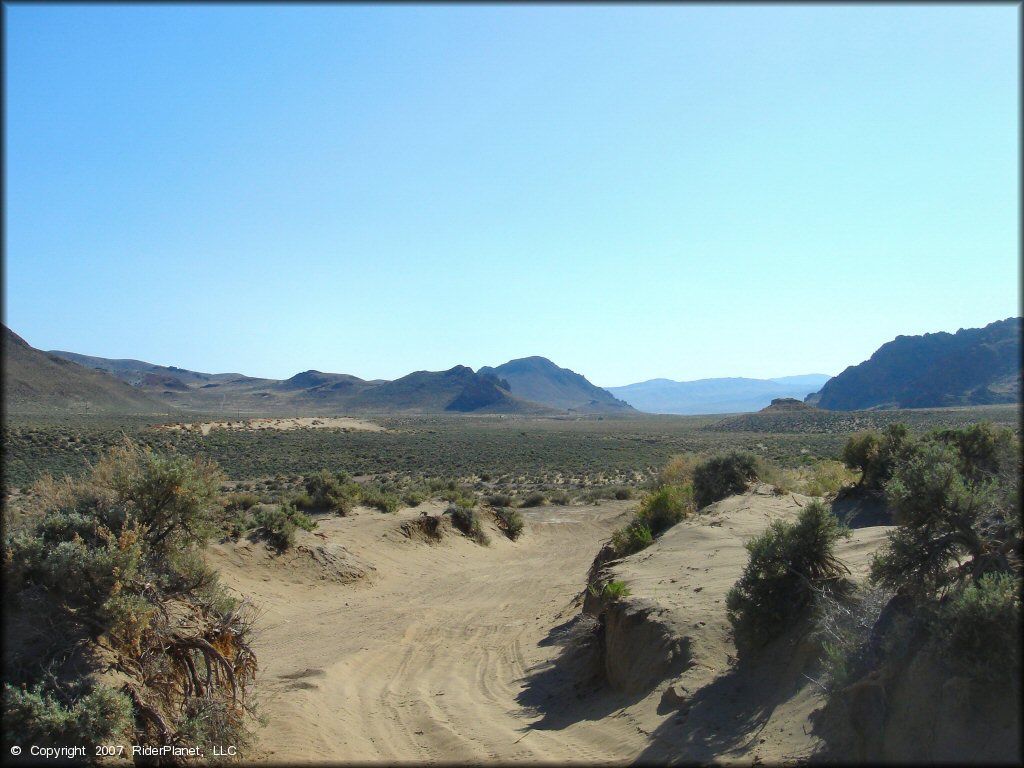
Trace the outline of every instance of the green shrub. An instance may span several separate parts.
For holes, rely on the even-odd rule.
[[[311,497],[308,492],[304,491],[292,496],[291,503],[299,509],[304,510],[324,509],[324,506],[316,504]]]
[[[939,613],[939,629],[936,634],[943,652],[955,668],[974,679],[992,683],[1020,680],[1021,609],[1020,579],[1009,573],[989,573],[981,576],[977,583],[961,584],[941,606]]]
[[[343,516],[351,512],[355,502],[361,497],[361,491],[359,485],[353,482],[348,474],[342,472],[332,474],[324,469],[306,478],[304,486],[305,492],[294,499],[293,503],[301,509],[330,511]]]
[[[986,421],[961,429],[951,429],[937,430],[929,434],[927,439],[942,442],[954,448],[959,456],[959,468],[962,475],[971,482],[982,482],[987,480],[1000,479],[1004,485],[1011,480],[1011,476],[1017,472],[1020,453],[1020,447],[1012,431],[1006,428],[998,429]]]
[[[976,581],[984,572],[1009,571],[1013,548],[1020,539],[1020,520],[1018,511],[1000,504],[999,488],[993,483],[973,483],[962,475],[960,457],[953,445],[925,441],[905,460],[898,465],[885,488],[888,500],[894,511],[898,527],[889,534],[887,546],[873,558],[871,573],[872,581],[897,589],[904,586],[925,597],[967,578]]]
[[[635,516],[648,525],[651,535],[657,537],[666,530],[682,520],[685,516],[693,511],[694,505],[692,486],[688,484],[683,486],[664,486],[659,490],[646,496],[642,501]]]
[[[548,493],[548,500],[550,504],[562,506],[569,506],[572,502],[572,498],[570,494],[564,490],[556,489]]]
[[[627,487],[619,487],[612,489],[612,495],[615,500],[628,500],[632,498],[634,494],[632,489]]]
[[[623,557],[642,550],[651,545],[656,537],[680,521],[694,509],[693,490],[689,484],[682,486],[665,486],[654,492],[646,495],[630,522],[625,526],[613,532],[611,542],[617,557]]]
[[[616,600],[630,595],[631,592],[623,581],[611,581],[602,586],[599,582],[588,585],[588,591],[595,597],[605,597],[611,600]]]
[[[700,457],[692,453],[673,455],[667,464],[658,472],[658,487],[692,484],[695,471],[700,462]]]
[[[236,492],[228,495],[225,499],[224,507],[226,512],[231,512],[239,510],[244,511],[248,510],[260,502],[259,496],[249,492],[242,493]]]
[[[740,579],[727,595],[726,606],[729,619],[734,628],[738,644],[753,646],[763,644],[779,634],[806,610],[811,603],[816,588],[834,588],[840,583],[843,573],[848,571],[834,556],[834,546],[838,538],[849,535],[849,531],[840,525],[833,514],[821,502],[813,501],[802,509],[796,522],[792,524],[775,520],[764,533],[747,543],[746,547],[751,557]]]
[[[619,493],[623,494],[623,498],[630,498],[633,496],[631,489],[613,487],[611,486],[599,486],[601,487],[589,488],[583,492],[582,497],[587,503],[592,503],[596,504],[599,500],[606,499],[614,499],[619,498]]]
[[[445,512],[452,516],[453,525],[465,535],[483,546],[489,544],[489,538],[482,528],[479,516],[476,510],[455,505],[451,505]]]
[[[872,647],[872,637],[880,615],[892,596],[890,590],[861,588],[855,591],[826,590],[816,593],[815,616],[815,636],[821,641],[822,663],[824,678],[823,686],[830,692],[844,688],[857,679],[866,671],[878,649]]]
[[[535,507],[545,505],[548,501],[548,499],[544,493],[540,491],[534,491],[527,495],[520,503],[520,507]]]
[[[822,644],[823,664],[828,682],[826,687],[830,692],[840,690],[844,688],[853,682],[853,661],[851,657],[851,648],[837,641],[825,640]]]
[[[635,517],[626,526],[613,532],[611,542],[617,557],[623,557],[642,550],[653,544],[654,538],[648,525],[643,521]]]
[[[40,498],[43,514],[33,527],[5,536],[4,572],[8,598],[32,605],[34,620],[52,629],[17,666],[18,689],[7,676],[4,695],[5,727],[15,722],[22,742],[28,732],[37,742],[101,742],[117,731],[129,731],[128,741],[137,744],[163,744],[156,723],[180,733],[181,714],[196,696],[230,706],[233,725],[243,734],[254,706],[245,689],[255,675],[256,659],[247,642],[252,630],[252,615],[229,596],[203,560],[199,547],[222,525],[225,506],[219,502],[219,473],[214,465],[173,455],[162,456],[127,442],[104,455],[85,478],[42,482]],[[127,680],[120,693],[92,685],[92,673],[99,672],[97,644],[103,637],[103,662],[111,662]]]
[[[418,490],[413,490],[403,494],[402,499],[402,503],[409,507],[416,507],[428,500],[428,496],[426,492]]]
[[[454,480],[447,480],[443,478],[428,478],[427,483],[430,494],[438,494],[444,491],[457,491],[457,485]]]
[[[734,451],[723,456],[712,457],[695,468],[693,475],[693,484],[696,507],[702,508],[727,496],[743,492],[749,482],[757,479],[756,460],[753,455]]]
[[[500,507],[495,510],[495,515],[503,531],[509,539],[515,540],[521,535],[524,529],[524,521],[521,514],[515,509],[510,507]]]
[[[179,722],[180,735],[189,743],[201,745],[233,745],[240,754],[246,754],[256,745],[253,733],[239,727],[237,714],[227,701],[220,699],[194,698],[187,702]],[[226,762],[237,762],[228,758]],[[210,761],[215,764],[216,758]]]
[[[131,700],[123,694],[103,685],[97,685],[68,705],[62,704],[57,697],[44,691],[40,683],[24,691],[6,683],[3,688],[3,718],[4,740],[6,744],[32,744],[40,746],[87,745],[86,761],[95,763],[95,754],[90,754],[91,745],[130,741],[132,733],[133,709]]]
[[[905,458],[912,445],[906,425],[895,423],[885,427],[881,434],[874,432],[859,432],[850,437],[842,450],[842,459],[847,467],[861,471],[861,486],[870,490],[880,490],[890,478],[898,463]]]
[[[486,503],[493,507],[511,507],[515,506],[515,499],[511,494],[505,493],[498,493],[486,496],[484,499]]]
[[[457,486],[452,480],[439,495],[439,498],[448,502],[467,509],[475,507],[477,503],[476,495],[472,489],[462,486]]]
[[[257,528],[270,543],[280,551],[286,550],[294,544],[295,532],[300,528],[307,531],[311,531],[316,527],[316,523],[309,516],[287,503],[274,506],[268,506],[261,509],[254,516],[254,522]]]
[[[623,581],[611,581],[604,586],[603,593],[604,595],[612,600],[620,599],[630,595],[631,592]]]
[[[1022,539],[1019,493],[1021,472],[1020,444],[1009,430],[996,430],[986,423],[963,428],[934,431],[915,443],[897,430],[887,449],[883,438],[874,442],[879,446],[866,461],[867,485],[880,479],[898,526],[888,534],[888,544],[873,557],[870,582],[899,593],[912,607],[915,616],[924,617],[917,626],[928,630],[933,647],[945,657],[955,671],[987,685],[1020,677],[1020,554]]]
[[[396,494],[385,491],[375,487],[365,487],[362,493],[362,503],[386,513],[390,514],[396,512],[401,506],[401,500]]]
[[[254,528],[255,524],[251,510],[236,509],[226,513],[223,522],[223,529],[226,535],[232,539],[236,540],[248,531]]]
[[[454,498],[453,502],[455,506],[465,509],[472,509],[476,507],[477,503],[477,498],[471,494],[460,494]]]
[[[841,462],[833,460],[822,460],[814,463],[811,468],[809,477],[804,482],[803,492],[807,495],[821,497],[836,495],[842,488],[853,485],[857,480],[856,475]]]
[[[772,486],[773,494],[782,495],[794,492],[800,483],[800,471],[790,468],[784,468],[761,456],[756,456],[754,471],[757,479]]]

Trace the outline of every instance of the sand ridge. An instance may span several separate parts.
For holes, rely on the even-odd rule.
[[[726,499],[672,528],[647,549],[606,568],[605,577],[624,581],[631,592],[623,608],[649,613],[649,619],[686,650],[681,665],[666,674],[671,662],[651,652],[646,662],[652,673],[637,661],[613,665],[609,676],[641,681],[647,675],[659,680],[641,705],[651,723],[658,711],[673,715],[661,719],[640,759],[655,762],[779,762],[809,759],[822,744],[812,733],[809,714],[824,704],[824,691],[806,672],[810,669],[811,643],[793,638],[767,650],[757,664],[740,666],[726,611],[726,594],[738,580],[749,559],[744,545],[775,520],[794,521],[802,508],[813,499],[797,494],[776,495],[768,484],[757,484],[747,493]],[[836,554],[850,569],[853,581],[864,582],[872,554],[886,541],[887,526],[860,528],[837,544]],[[636,628],[628,628],[614,638],[621,656],[639,656],[652,649]]]

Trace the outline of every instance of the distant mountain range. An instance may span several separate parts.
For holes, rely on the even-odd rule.
[[[250,377],[237,373],[210,374],[131,359],[110,359],[63,351],[41,352],[5,328],[4,404],[13,413],[68,411],[124,413],[149,413],[182,410],[197,412],[322,413],[493,413],[553,415],[560,413],[636,413],[632,408],[589,382],[586,378],[538,356],[475,371],[463,365],[441,372],[418,371],[392,381],[367,381],[351,375],[308,370],[285,380]]]
[[[913,336],[901,336],[883,345],[866,361],[848,368],[825,384],[819,392],[807,397],[807,402],[822,409],[846,411],[891,408],[916,408],[975,405],[1021,402],[1021,318],[1009,318],[980,328],[958,330],[955,334],[942,332]]]
[[[166,410],[165,406],[146,392],[106,373],[33,348],[18,335],[4,327],[3,342],[3,393],[5,410],[14,413],[151,413]]]
[[[830,377],[824,374],[807,374],[770,379],[740,378],[714,378],[689,381],[677,381],[658,379],[623,386],[606,388],[608,392],[643,412],[667,414],[711,414],[736,413],[757,411],[770,405],[773,399],[794,398],[802,400],[809,394],[818,391]]]
[[[237,373],[203,373],[131,359],[110,359],[63,351],[40,352],[4,326],[3,404],[9,413],[166,413],[170,411],[325,414],[329,413],[608,414],[662,413],[667,414],[749,413],[764,409],[774,400],[792,398],[823,410],[856,410],[956,406],[1021,402],[1021,318],[1009,318],[981,328],[897,338],[881,347],[868,360],[832,378],[820,373],[770,379],[722,378],[682,382],[660,379],[604,389],[542,357],[526,357],[476,371],[462,365],[440,372],[418,371],[392,381],[362,379],[353,375],[309,370],[283,380],[252,377]]]

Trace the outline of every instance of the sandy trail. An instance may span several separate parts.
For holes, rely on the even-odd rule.
[[[641,753],[648,740],[609,692],[580,706],[601,708],[593,717],[583,710],[557,727],[519,699],[545,695],[540,685],[559,690],[573,682],[549,667],[540,684],[537,676],[560,651],[551,638],[580,612],[574,601],[598,546],[623,519],[630,502],[607,502],[599,506],[549,508],[524,511],[528,530],[518,542],[511,542],[491,527],[492,546],[482,547],[456,534],[436,544],[406,539],[397,532],[399,522],[419,516],[418,509],[389,516],[365,510],[346,518],[323,518],[317,531],[325,537],[303,541],[337,541],[377,568],[371,583],[340,584],[316,580],[313,572],[284,571],[272,560],[226,544],[212,548],[211,557],[227,584],[256,601],[264,611],[256,647],[259,655],[261,702],[270,724],[261,733],[261,745],[269,760],[295,762],[436,761],[623,762]]]

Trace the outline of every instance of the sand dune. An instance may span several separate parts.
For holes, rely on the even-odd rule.
[[[233,431],[254,431],[266,429],[282,431],[301,429],[338,429],[356,431],[384,431],[380,425],[365,420],[349,417],[325,417],[307,417],[255,418],[219,421],[215,422],[189,423],[178,422],[167,424],[155,425],[153,429],[189,432],[199,431],[203,436],[207,436],[213,428]]]
[[[324,580],[314,557],[283,559],[242,551],[235,545],[217,545],[209,554],[227,584],[258,602],[264,612],[256,645],[261,665],[261,700],[270,724],[260,733],[263,758],[278,762],[473,762],[490,761],[622,763],[644,756],[656,759],[674,752],[665,741],[683,721],[676,707],[665,706],[665,693],[678,677],[657,681],[650,690],[623,691],[602,682],[594,621],[581,614],[579,596],[594,555],[635,502],[606,502],[599,506],[524,509],[528,529],[518,542],[510,542],[491,524],[491,547],[482,547],[454,533],[437,543],[403,537],[399,523],[442,509],[434,504],[388,516],[362,509],[347,518],[323,517],[315,534],[302,533],[297,545],[340,544],[363,565],[373,566],[367,577],[342,584]],[[675,528],[655,546],[620,565],[622,576],[633,581],[637,600],[667,601],[660,609],[672,614],[698,596],[704,612],[684,619],[713,625],[701,633],[703,682],[708,685],[729,666],[722,597],[742,567],[742,539],[775,515],[790,514],[797,506],[764,508],[780,500],[748,496],[715,518]],[[805,755],[812,742],[787,721],[764,756]],[[683,548],[694,572],[677,561]],[[734,719],[719,726],[734,730],[745,725]],[[680,625],[679,635],[697,633]],[[739,751],[748,761],[754,750]]]

